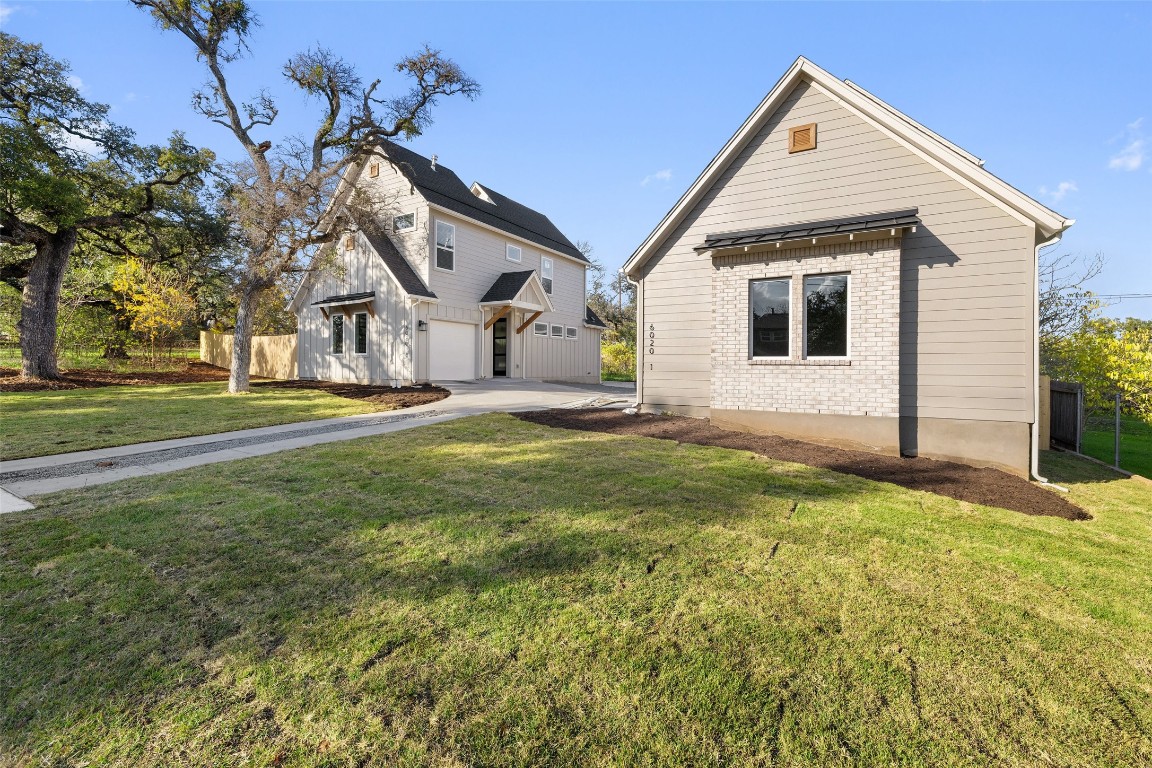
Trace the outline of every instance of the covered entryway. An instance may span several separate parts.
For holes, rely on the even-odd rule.
[[[515,369],[520,369],[519,376],[523,377],[523,344],[512,344],[536,320],[545,312],[554,311],[551,301],[535,271],[527,270],[501,274],[481,299],[480,306],[487,316],[483,329],[490,334],[485,340],[485,369],[482,375],[496,377],[510,377]]]
[[[469,380],[477,378],[476,367],[476,358],[477,326],[471,324],[432,320],[429,324],[429,380]]]

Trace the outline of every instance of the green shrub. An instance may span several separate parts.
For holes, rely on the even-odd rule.
[[[609,380],[628,381],[635,381],[636,361],[635,349],[626,343],[617,342],[603,344],[601,348],[602,370],[602,378]]]

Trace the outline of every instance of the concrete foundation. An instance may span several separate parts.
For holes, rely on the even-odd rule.
[[[763,434],[772,434],[840,448],[866,451],[890,455],[899,455],[899,422],[897,418],[887,417],[719,409],[713,408],[710,412],[710,422],[719,428]]]

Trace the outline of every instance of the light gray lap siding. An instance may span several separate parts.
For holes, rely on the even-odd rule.
[[[655,354],[641,353],[646,404],[706,408],[713,399],[709,381],[680,375],[708,364],[711,353],[709,322],[700,322],[700,309],[711,305],[711,259],[692,250],[709,233],[890,210],[917,208],[923,225],[903,238],[901,266],[901,347],[903,370],[917,370],[918,376],[902,376],[901,407],[918,416],[1021,421],[1031,421],[1033,371],[1030,350],[1030,324],[1034,231],[830,99],[814,85],[800,84],[644,266],[644,323],[656,328]],[[787,151],[787,127],[808,122],[817,122],[817,149],[791,155]]]

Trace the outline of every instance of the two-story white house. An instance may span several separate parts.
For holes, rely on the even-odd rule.
[[[449,168],[390,142],[379,149],[385,157],[373,157],[344,180],[386,202],[387,219],[377,227],[344,234],[336,244],[336,267],[309,273],[291,302],[298,319],[299,378],[397,385],[415,382],[502,377],[587,383],[600,381],[600,333],[606,326],[586,305],[586,258],[547,217],[477,183],[468,186]]]

